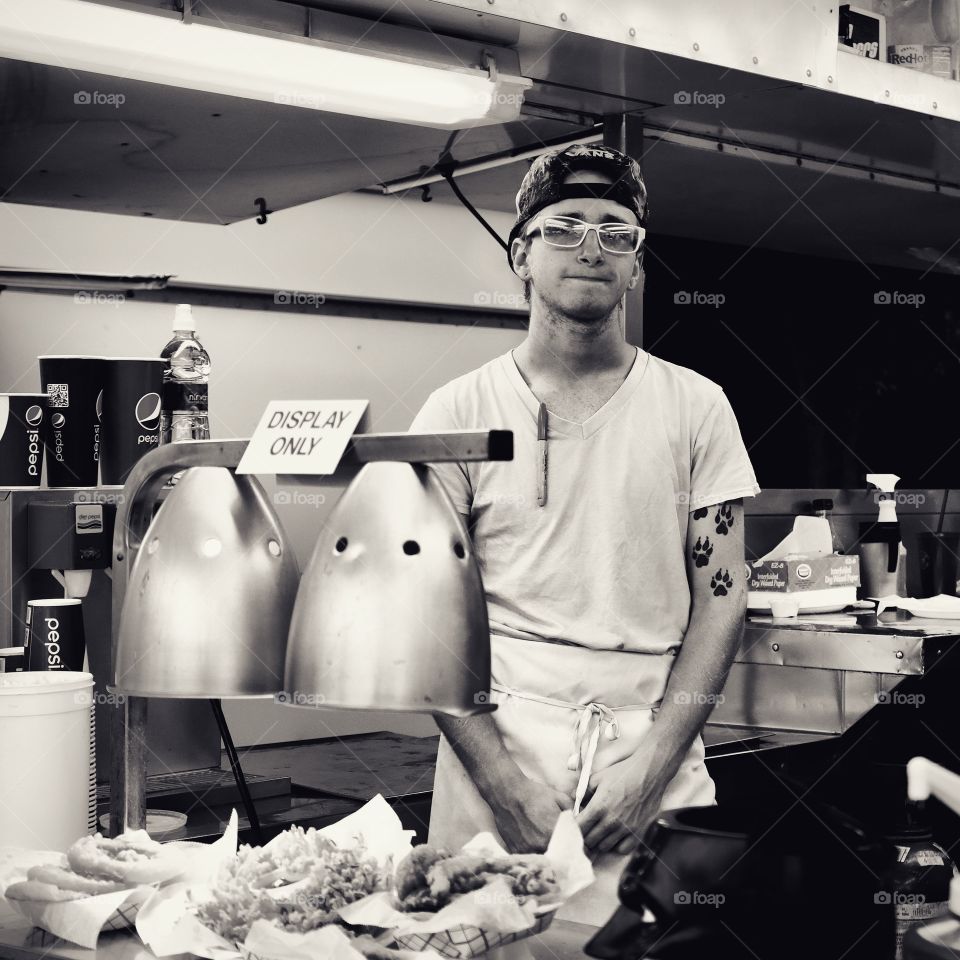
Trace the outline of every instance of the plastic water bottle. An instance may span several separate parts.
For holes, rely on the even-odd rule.
[[[176,308],[173,324],[173,337],[163,349],[160,357],[168,362],[163,375],[161,423],[161,444],[199,439],[208,439],[210,435],[208,408],[208,384],[211,364],[209,355],[197,338],[190,304],[179,304]]]

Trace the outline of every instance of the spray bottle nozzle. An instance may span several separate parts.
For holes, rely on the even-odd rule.
[[[895,492],[895,488],[900,479],[897,475],[889,474],[867,474],[866,478],[867,482],[877,488],[881,492],[877,497],[879,508],[878,521],[882,523],[897,523]]]
[[[893,474],[869,474],[865,476],[868,484],[872,485],[884,493],[893,493],[897,484],[901,478]]]

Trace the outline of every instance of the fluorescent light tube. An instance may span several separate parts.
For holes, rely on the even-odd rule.
[[[512,121],[519,116],[524,91],[533,84],[528,79],[467,68],[452,68],[393,60],[296,39],[283,39],[76,0],[4,0],[0,5],[0,57],[213,93],[363,117],[451,129]],[[120,89],[95,92],[99,95],[124,95]],[[92,97],[94,92],[77,90]]]

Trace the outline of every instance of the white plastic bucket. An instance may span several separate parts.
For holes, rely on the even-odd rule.
[[[93,694],[93,676],[88,673],[59,671],[0,674],[0,847],[64,850],[96,826],[96,787]]]

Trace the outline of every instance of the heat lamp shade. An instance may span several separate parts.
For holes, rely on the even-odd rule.
[[[489,711],[490,645],[486,603],[481,578],[469,537],[441,483],[427,466],[379,461],[365,466],[338,502],[322,532],[301,583],[291,625],[283,700],[293,706],[446,713],[461,716]]]
[[[222,698],[271,695],[281,690],[288,630],[300,576],[294,553],[260,483],[217,466],[188,469],[170,493],[149,527],[131,569],[113,656],[112,687],[120,692],[143,697]]]

